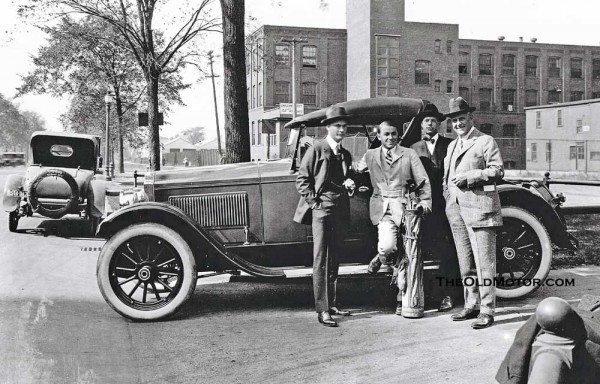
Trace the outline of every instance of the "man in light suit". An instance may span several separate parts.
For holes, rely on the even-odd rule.
[[[378,226],[378,254],[371,262],[368,269],[370,273],[375,273],[388,256],[397,250],[398,231],[401,226],[408,189],[407,184],[410,179],[418,185],[423,183],[417,194],[420,200],[418,207],[423,211],[431,211],[431,189],[427,174],[415,150],[398,146],[399,130],[389,122],[385,121],[380,124],[378,137],[382,143],[381,147],[367,151],[356,167],[356,172],[363,172],[368,169],[373,189],[373,193],[370,200],[370,218],[373,224]],[[401,315],[401,302],[402,292],[398,293],[396,314]]]
[[[301,195],[294,217],[294,221],[312,226],[313,238],[313,284],[316,310],[318,314],[318,321],[325,326],[336,327],[337,323],[330,315],[348,316],[350,312],[339,310],[336,306],[336,284],[338,275],[339,259],[350,217],[350,206],[347,190],[354,188],[354,183],[350,177],[352,161],[350,153],[340,145],[347,128],[348,115],[343,107],[332,106],[326,112],[326,118],[322,122],[327,128],[328,133],[325,140],[316,140],[303,156],[296,182],[297,189]]]
[[[442,191],[442,186],[444,171],[443,162],[452,139],[439,135],[439,124],[446,119],[444,115],[440,113],[435,105],[430,103],[426,105],[421,113],[417,118],[421,120],[422,135],[423,139],[415,143],[411,147],[418,155],[427,173],[431,184],[432,196],[432,212],[423,219],[421,230],[423,253],[440,260],[438,278],[432,290],[437,298],[441,298],[441,303],[437,310],[442,312],[451,310],[461,294],[456,283],[460,278],[460,274],[456,252],[445,210],[446,203]]]
[[[473,329],[487,328],[493,324],[495,307],[495,291],[494,280],[496,273],[496,227],[502,226],[501,204],[495,182],[503,178],[503,164],[498,145],[492,137],[481,132],[474,127],[472,113],[475,109],[462,98],[450,99],[449,106],[450,112],[445,116],[451,119],[453,128],[458,136],[449,146],[444,162],[445,171],[443,184],[446,203],[446,212],[452,231],[457,251],[464,288],[465,308],[451,317],[455,321],[477,318],[472,324]]]

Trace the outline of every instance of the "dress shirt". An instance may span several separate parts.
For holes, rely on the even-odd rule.
[[[427,147],[430,154],[433,155],[435,148],[435,144],[436,146],[439,136],[440,135],[436,133],[430,140],[426,141]]]
[[[334,155],[338,155],[340,151],[339,149],[340,147],[340,143],[336,142],[331,136],[327,135],[326,140],[327,142],[330,146]]]

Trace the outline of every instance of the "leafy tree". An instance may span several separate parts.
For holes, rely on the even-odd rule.
[[[65,128],[77,132],[97,134],[103,136],[105,129],[105,120],[103,98],[108,88],[114,92],[116,124],[112,132],[118,147],[118,164],[120,172],[124,172],[123,153],[123,138],[137,138],[141,135],[147,137],[146,132],[138,127],[135,111],[147,105],[145,91],[146,83],[134,59],[124,47],[126,42],[120,33],[112,26],[99,19],[89,16],[76,21],[70,17],[63,17],[57,25],[51,28],[41,27],[48,35],[48,44],[39,49],[38,53],[33,59],[36,68],[23,79],[23,84],[18,90],[18,95],[26,93],[49,93],[55,96],[61,96],[68,94],[72,96],[69,111],[60,117]],[[182,83],[180,75],[175,73],[165,75],[160,88],[159,103],[164,111],[168,111],[170,103],[182,103],[179,92],[188,86]]]
[[[197,144],[203,141],[204,141],[205,137],[204,127],[193,127],[182,132],[182,135],[187,138],[190,142],[192,144]]]
[[[32,133],[36,131],[45,130],[45,123],[42,117],[38,113],[27,111],[21,111],[18,105],[16,105],[10,100],[0,94],[0,147],[4,150],[24,150],[28,145],[29,139]]]
[[[168,0],[122,0],[108,1],[86,0],[25,0],[19,4],[19,10],[22,15],[40,15],[48,14],[52,17],[74,14],[89,16],[109,24],[115,28],[127,43],[123,47],[134,58],[144,77],[150,133],[151,164],[153,169],[159,170],[161,165],[158,117],[159,105],[159,84],[166,74],[176,74],[184,64],[187,55],[183,48],[204,32],[217,30],[218,22],[208,13],[211,0],[180,1],[170,19],[167,10],[162,18],[155,19],[158,9],[166,4]],[[172,28],[166,28],[157,34],[155,25],[160,23],[165,26],[176,26]],[[47,19],[45,25],[50,25]]]

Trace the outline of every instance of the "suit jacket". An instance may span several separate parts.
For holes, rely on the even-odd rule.
[[[493,137],[484,134],[475,128],[465,143],[456,160],[454,174],[465,174],[467,179],[467,186],[459,188],[453,183],[448,181],[452,157],[457,149],[458,139],[453,140],[448,147],[447,154],[444,160],[444,174],[443,187],[446,200],[455,198],[460,207],[461,214],[467,226],[474,227],[490,227],[502,225],[501,207],[498,192],[495,183],[504,176],[503,163],[498,146]]]
[[[320,202],[319,197],[328,178],[330,159],[333,153],[331,148],[326,140],[316,140],[313,144],[306,152],[301,163],[298,176],[296,180],[296,187],[301,196],[294,217],[294,221],[300,223],[310,225],[312,222],[312,214],[311,206],[316,202]],[[345,177],[351,177],[351,169],[352,161],[351,154],[344,148],[340,146],[340,152],[342,155],[344,173]]]
[[[444,159],[447,153],[448,146],[452,141],[452,139],[439,135],[438,135],[433,154],[430,153],[427,146],[427,142],[423,140],[414,143],[411,147],[418,155],[426,171],[430,181],[432,194],[432,211],[435,213],[443,213],[445,208],[445,200],[443,196],[443,190],[442,186],[444,173]]]
[[[369,170],[373,191],[370,201],[370,217],[373,224],[377,226],[389,207],[395,222],[400,223],[402,219],[404,208],[402,203],[406,202],[405,196],[408,192],[407,181],[412,178],[418,186],[423,181],[423,186],[417,193],[421,203],[426,209],[431,210],[431,188],[427,174],[418,156],[414,150],[397,145],[392,151],[393,162],[387,175],[382,166],[382,147],[368,150],[356,167],[356,172],[363,172]]]

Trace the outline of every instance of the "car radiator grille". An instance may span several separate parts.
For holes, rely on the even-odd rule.
[[[244,192],[235,192],[231,193],[223,193],[177,196],[173,196],[169,197],[169,203],[183,210],[189,216],[198,222],[202,227],[211,228],[243,228],[248,226],[248,211],[247,194]]]

